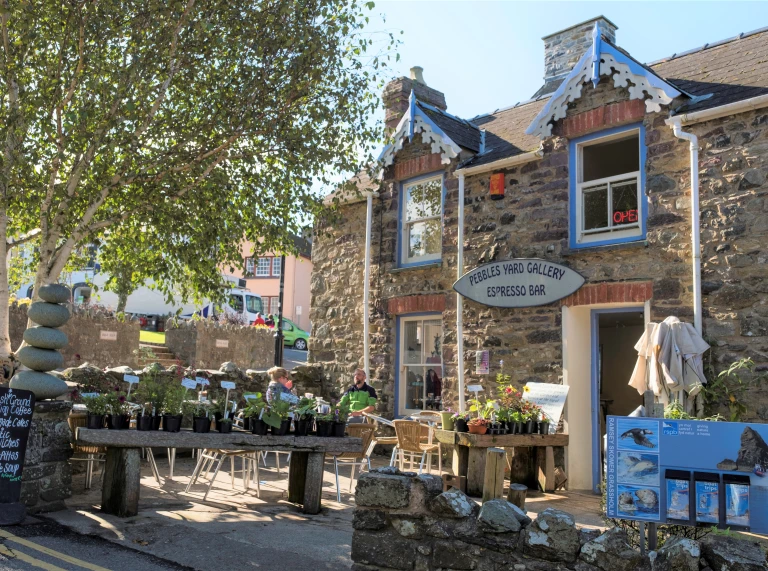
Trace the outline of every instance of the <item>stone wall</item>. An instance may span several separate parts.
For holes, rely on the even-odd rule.
[[[83,363],[90,363],[99,367],[106,367],[118,363],[133,367],[137,366],[137,354],[139,347],[140,326],[138,321],[130,321],[122,322],[112,317],[101,315],[97,316],[75,315],[60,329],[68,335],[68,345],[59,351],[64,357],[64,363],[66,367],[78,366]],[[12,349],[18,348],[22,341],[22,336],[27,324],[27,304],[12,304],[9,309],[10,317],[10,336]],[[116,339],[102,339],[102,331],[116,333]]]
[[[22,477],[21,500],[27,507],[28,513],[37,513],[65,509],[64,501],[71,496],[71,468],[69,460],[72,454],[71,442],[72,434],[67,420],[73,403],[60,401],[43,401],[36,403],[29,435]]]
[[[356,488],[352,546],[353,570],[368,571],[390,569],[422,571],[455,570],[495,571],[505,569],[547,571],[677,571],[722,570],[760,571],[768,568],[765,554],[757,542],[739,541],[730,537],[710,534],[700,542],[689,539],[669,538],[660,549],[643,556],[631,547],[624,531],[614,527],[601,534],[595,530],[578,530],[571,514],[550,508],[542,511],[533,522],[525,512],[503,499],[491,500],[480,506],[456,488],[442,493],[442,480],[436,476],[400,472],[393,468],[381,468],[361,475]]]
[[[274,365],[274,335],[269,329],[219,323],[205,320],[181,322],[175,325],[169,320],[166,325],[166,346],[185,363],[198,368],[212,368],[224,362],[230,361],[245,369],[266,369]]]
[[[483,383],[492,397],[500,360],[515,382],[561,382],[563,373],[562,305],[591,305],[613,301],[649,303],[652,320],[658,321],[672,315],[686,321],[693,321],[690,219],[690,179],[688,143],[676,138],[664,122],[668,112],[644,113],[639,119],[645,128],[645,188],[648,212],[646,240],[606,247],[572,250],[569,246],[569,140],[559,135],[561,124],[544,143],[542,159],[505,170],[505,199],[489,200],[490,172],[465,177],[465,268],[516,257],[541,258],[571,267],[588,281],[580,296],[546,306],[523,309],[492,308],[464,301],[465,383]],[[742,357],[754,359],[758,370],[768,370],[768,191],[768,113],[755,111],[688,127],[700,140],[702,278],[704,333],[713,346],[710,356],[715,373]],[[436,296],[443,296],[443,401],[456,403],[456,296],[451,287],[456,278],[458,183],[453,171],[463,156],[442,167],[445,178],[442,259],[435,264],[407,269],[397,268],[399,173],[420,174],[402,166],[425,163],[432,150],[417,138],[397,153],[394,164],[385,170],[373,216],[371,280],[371,382],[380,394],[378,413],[394,415],[396,318],[406,298],[417,300],[413,307],[431,307]],[[313,250],[311,361],[322,363],[339,388],[350,382],[354,368],[362,365],[362,338],[365,202],[342,205],[333,225],[319,224]],[[638,121],[638,114],[626,91],[604,78],[595,89],[589,81],[583,87],[582,96],[567,110],[568,135],[574,137]],[[747,396],[748,410],[744,420],[768,420],[768,391],[756,385]],[[491,349],[491,377],[474,377],[474,350]]]

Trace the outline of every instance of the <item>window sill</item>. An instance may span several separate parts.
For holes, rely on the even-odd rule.
[[[621,242],[613,244],[608,244],[597,246],[586,246],[579,248],[572,248],[568,247],[561,252],[562,257],[566,257],[581,254],[607,251],[623,249],[627,249],[648,248],[648,243],[646,239],[627,242]]]
[[[414,270],[420,270],[427,269],[438,268],[442,266],[442,260],[421,264],[417,264],[406,266],[396,267],[390,270],[390,273],[397,273],[409,271]]]

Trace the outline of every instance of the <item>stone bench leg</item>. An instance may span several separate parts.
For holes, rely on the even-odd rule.
[[[552,446],[537,447],[538,465],[538,483],[542,490],[546,492],[554,492],[555,488],[555,478],[554,473],[555,469],[554,462],[554,451]]]
[[[102,503],[101,510],[106,513],[123,517],[130,517],[138,514],[138,505],[140,488],[141,448],[107,448],[102,495]]]
[[[485,475],[486,457],[487,448],[470,446],[468,449],[467,474],[467,495],[477,497],[483,496],[483,488]]]

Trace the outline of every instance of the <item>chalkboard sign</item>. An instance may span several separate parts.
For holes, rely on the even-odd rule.
[[[27,444],[34,408],[34,393],[30,391],[7,388],[0,388],[0,504],[18,504],[20,497],[22,478],[22,472]]]

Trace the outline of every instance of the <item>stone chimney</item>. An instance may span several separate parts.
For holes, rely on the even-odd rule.
[[[391,81],[385,86],[382,96],[385,112],[385,124],[387,134],[391,134],[408,108],[410,92],[413,90],[417,99],[445,111],[447,107],[444,94],[426,85],[423,76],[423,69],[418,66],[410,68],[410,78],[400,77]]]
[[[618,27],[603,16],[599,16],[542,38],[545,43],[545,73],[544,77],[545,87],[549,84],[558,83],[570,72],[581,57],[592,46],[592,33],[596,22],[605,39],[615,44],[615,33]],[[542,89],[539,93],[551,91]]]

